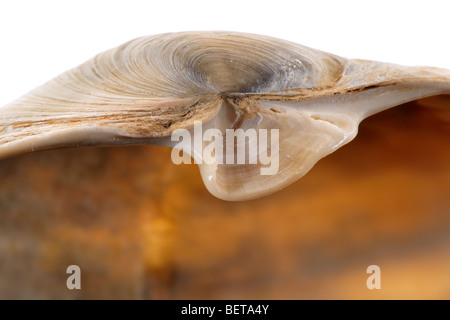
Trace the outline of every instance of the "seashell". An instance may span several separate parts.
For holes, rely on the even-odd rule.
[[[239,143],[246,145],[242,164],[222,164],[216,161],[206,163],[189,142],[188,150],[199,165],[201,175],[208,190],[216,197],[227,200],[243,200],[255,198],[277,191],[304,176],[319,160],[352,140],[357,134],[359,123],[370,115],[412,100],[450,92],[450,71],[431,67],[409,67],[373,61],[347,59],[279,39],[258,35],[227,32],[184,32],[138,38],[113,49],[103,52],[81,65],[68,71],[0,109],[0,159],[29,152],[54,148],[93,145],[150,144],[179,147],[170,137],[178,129],[186,129],[195,134],[194,123],[202,123],[202,135],[211,127],[225,133],[227,129],[278,129],[278,139],[265,151],[278,159],[276,173],[267,175],[260,174],[264,164],[249,161],[255,151],[250,149],[249,141],[233,141],[233,152],[239,153]],[[203,149],[210,145],[210,141],[200,141]],[[261,156],[262,150],[256,150],[257,156]]]

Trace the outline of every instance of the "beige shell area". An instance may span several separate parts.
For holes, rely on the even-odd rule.
[[[228,200],[246,200],[276,192],[305,175],[317,161],[352,140],[356,135],[359,122],[369,115],[410,100],[449,91],[449,71],[432,68],[406,67],[384,63],[360,60],[350,60],[279,39],[256,35],[228,32],[184,32],[139,38],[102,53],[81,65],[66,72],[8,105],[0,108],[0,158],[53,148],[90,145],[155,144],[174,146],[168,137],[175,130],[181,128],[191,129],[196,119],[207,126],[223,129],[236,128],[271,130],[280,129],[277,159],[279,169],[276,174],[264,176],[259,174],[259,165],[223,164],[201,165],[200,170],[208,190],[217,197]],[[224,120],[222,116],[227,106],[234,115]]]
[[[251,299],[346,298],[450,298],[450,239],[448,231],[450,227],[450,135],[449,96],[439,96],[418,101],[382,112],[362,122],[358,135],[352,142],[322,160],[301,180],[270,196],[247,202],[225,202],[206,192],[195,165],[174,165],[170,160],[170,148],[155,146],[65,149],[46,151],[0,161],[0,298],[57,298],[74,299],[97,298]],[[82,290],[72,291],[66,289],[66,267],[73,264],[80,265],[82,274]],[[373,263],[381,267],[381,290],[368,290],[366,268]]]

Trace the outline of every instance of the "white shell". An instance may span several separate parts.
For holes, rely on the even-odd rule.
[[[0,158],[43,149],[83,145],[109,145],[147,143],[174,146],[169,135],[177,128],[192,129],[194,121],[201,121],[205,128],[279,129],[279,169],[276,175],[260,175],[258,165],[244,164],[239,165],[201,164],[200,169],[205,185],[213,195],[226,200],[246,200],[274,192],[295,181],[307,173],[318,160],[352,140],[356,136],[359,123],[372,114],[414,99],[450,92],[450,72],[442,69],[423,67],[409,67],[370,61],[346,59],[286,41],[258,35],[223,32],[189,32],[168,34],[139,38],[102,53],[81,65],[59,76],[8,105],[0,108]]]

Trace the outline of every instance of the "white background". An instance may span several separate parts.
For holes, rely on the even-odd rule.
[[[224,0],[220,1],[133,1],[110,1],[82,0],[38,1],[2,0],[0,6],[0,107],[68,69],[76,66],[98,53],[139,36],[178,31],[207,30],[228,30],[263,34],[290,40],[311,47],[346,57],[377,60],[410,65],[427,65],[450,68],[450,1],[401,1],[397,0],[381,1],[283,1],[279,0],[267,1]]]

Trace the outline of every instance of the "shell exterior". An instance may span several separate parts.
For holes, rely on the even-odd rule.
[[[154,144],[175,146],[169,135],[176,129],[184,128],[192,130],[195,121],[201,121],[204,130],[214,127],[223,131],[230,128],[279,129],[278,155],[280,167],[275,175],[260,175],[260,165],[247,163],[235,164],[201,163],[199,167],[206,186],[213,195],[226,200],[245,200],[272,193],[295,181],[308,172],[317,161],[350,141],[356,136],[359,123],[365,118],[375,113],[411,100],[450,92],[450,72],[442,69],[423,67],[408,67],[379,62],[347,59],[282,40],[258,35],[224,32],[185,32],[159,35],[139,38],[102,53],[81,65],[66,72],[8,105],[0,108],[0,158],[38,150],[81,145]]]

